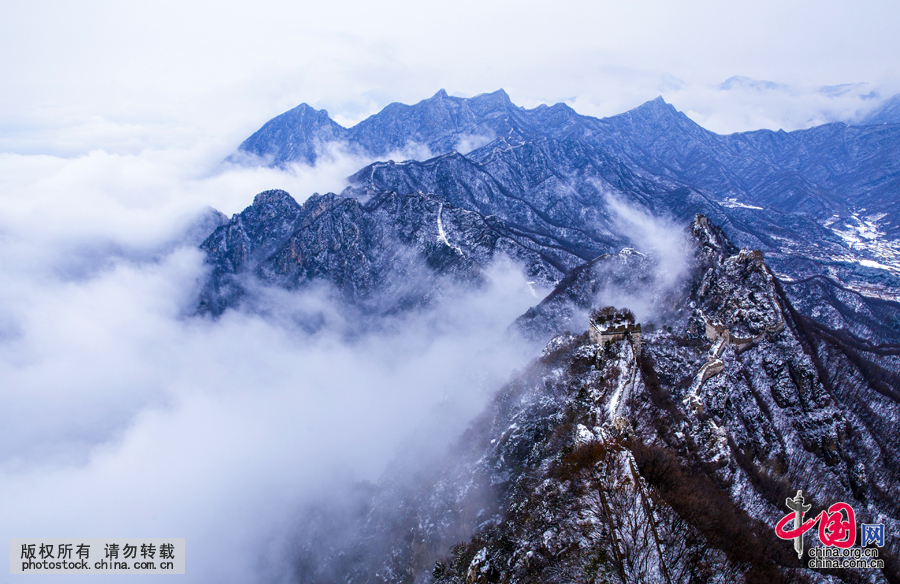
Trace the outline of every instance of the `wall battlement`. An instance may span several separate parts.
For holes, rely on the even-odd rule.
[[[641,344],[641,325],[634,322],[634,314],[627,310],[616,310],[612,306],[593,312],[589,321],[589,333],[591,341],[596,344],[625,340],[631,341],[636,356],[640,354]]]

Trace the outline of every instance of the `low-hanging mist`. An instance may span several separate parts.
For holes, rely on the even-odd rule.
[[[335,153],[313,168],[267,169],[220,166],[203,152],[152,151],[133,157],[95,152],[75,159],[0,155],[0,281],[0,376],[5,380],[0,399],[0,506],[4,537],[186,537],[190,581],[253,582],[278,568],[264,565],[300,506],[353,481],[376,478],[409,435],[428,438],[422,448],[436,450],[453,438],[496,387],[526,360],[528,348],[506,332],[510,322],[535,301],[527,282],[513,265],[500,263],[488,270],[487,284],[476,290],[450,290],[436,306],[396,318],[388,325],[350,336],[354,318],[332,302],[326,288],[312,288],[296,295],[273,291],[265,297],[274,308],[265,316],[231,310],[217,320],[193,316],[206,267],[196,244],[196,223],[206,205],[231,213],[248,204],[256,192],[274,186],[290,189],[299,200],[317,190],[337,190],[360,160]],[[311,334],[286,317],[298,306],[326,313],[325,326]]]
[[[621,235],[641,253],[646,255],[651,266],[645,287],[613,281],[598,293],[594,304],[626,307],[632,310],[639,320],[649,319],[654,320],[663,317],[666,310],[671,308],[673,294],[684,282],[690,267],[691,250],[683,228],[672,219],[655,214],[650,210],[627,202],[619,195],[607,189],[604,193],[604,200]]]

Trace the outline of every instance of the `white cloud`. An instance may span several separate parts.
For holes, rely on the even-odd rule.
[[[732,78],[721,84],[713,86],[683,87],[667,94],[668,100],[705,128],[721,133],[756,130],[761,128],[790,131],[835,122],[855,123],[859,121],[894,93],[890,88],[877,88],[871,84],[863,83],[847,84],[839,87],[795,86],[758,81],[746,78],[736,80]]]
[[[679,299],[678,288],[684,284],[690,267],[690,247],[683,225],[667,217],[656,215],[648,209],[629,203],[620,195],[601,186],[599,189],[620,235],[627,240],[640,253],[645,254],[652,269],[647,285],[636,285],[633,280],[625,284],[615,283],[598,292],[594,301],[595,305],[610,305],[630,308],[639,320],[652,321],[664,316],[666,311],[674,309],[673,302]]]
[[[564,2],[552,6],[529,2],[457,3],[452,7],[400,1],[377,5],[355,1],[324,3],[259,2],[251,6],[232,2],[72,3],[47,1],[5,6],[0,21],[0,71],[5,87],[0,96],[0,151],[78,155],[96,148],[133,155],[146,149],[189,148],[204,140],[217,145],[222,159],[265,121],[303,101],[326,110],[347,126],[393,101],[416,102],[441,88],[473,95],[503,87],[523,106],[570,100],[589,114],[612,115],[662,94],[684,110],[694,112],[718,131],[732,131],[763,122],[774,129],[800,127],[835,107],[803,98],[786,105],[772,99],[712,98],[708,89],[737,74],[806,88],[865,81],[884,95],[900,90],[894,56],[900,52],[900,41],[893,28],[900,11],[894,2],[869,2],[864,7],[836,2],[775,2],[771,0],[735,4],[697,0],[675,4],[658,0],[628,3]],[[738,112],[748,106],[763,109],[747,118]],[[733,109],[726,119],[715,119],[714,110]],[[685,89],[672,91],[673,78]]]
[[[311,335],[278,317],[296,307],[325,310],[339,321],[344,314],[315,289],[302,296],[275,293],[268,299],[285,307],[268,318],[230,311],[217,321],[190,317],[205,270],[199,250],[178,244],[180,233],[204,203],[236,211],[264,186],[308,188],[332,181],[348,162],[337,157],[315,169],[299,167],[286,172],[228,167],[221,174],[202,174],[190,161],[209,159],[203,153],[147,152],[140,156],[93,153],[72,159],[11,155],[0,156],[0,357],[0,533],[4,537],[186,536],[190,581],[245,582],[259,580],[273,568],[261,563],[298,506],[336,481],[376,477],[404,438],[426,424],[437,446],[450,439],[525,356],[524,348],[505,336],[506,326],[533,302],[526,281],[514,268],[498,266],[491,274],[494,283],[477,292],[452,294],[446,303],[349,340],[335,326]]]
[[[483,146],[495,139],[495,136],[487,135],[464,135],[460,137],[455,149],[462,154],[466,154]]]
[[[0,12],[0,292],[0,531],[4,538],[36,536],[187,536],[190,581],[252,581],[261,543],[291,517],[288,510],[350,468],[358,476],[374,476],[401,438],[434,413],[456,409],[444,437],[481,403],[481,387],[491,387],[523,358],[518,347],[500,341],[500,331],[533,301],[521,277],[509,270],[494,275],[502,283],[456,301],[456,309],[399,322],[397,329],[347,343],[326,331],[314,337],[270,319],[231,313],[216,324],[187,317],[204,269],[197,251],[180,245],[180,237],[206,205],[230,214],[240,211],[257,191],[283,187],[300,200],[314,192],[338,191],[365,161],[332,150],[315,169],[296,167],[284,171],[219,164],[244,139],[270,118],[304,101],[349,126],[392,101],[415,102],[442,88],[471,95],[504,87],[521,106],[567,101],[584,114],[613,115],[661,94],[701,123],[719,132],[765,127],[789,129],[860,114],[865,106],[852,91],[838,96],[817,93],[818,86],[863,81],[886,97],[897,87],[897,3],[764,2],[737,4],[716,2],[546,3],[516,2],[433,4],[409,1],[388,3],[188,2],[118,3],[45,1],[5,4]],[[718,84],[737,73],[802,89],[718,88]],[[341,314],[319,296],[292,299]]]

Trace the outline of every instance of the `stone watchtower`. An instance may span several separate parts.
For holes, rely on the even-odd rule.
[[[596,344],[604,344],[608,342],[623,340],[630,340],[636,356],[640,355],[641,345],[641,325],[634,322],[634,315],[629,309],[617,309],[610,306],[595,311],[591,314],[589,324],[589,333],[591,341]]]

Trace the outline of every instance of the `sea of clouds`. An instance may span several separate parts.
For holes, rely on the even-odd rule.
[[[414,103],[443,87],[451,94],[470,96],[504,87],[518,105],[565,102],[584,115],[613,116],[660,95],[706,128],[722,133],[763,128],[793,130],[831,121],[858,122],[900,89],[895,73],[897,6],[884,2],[866,8],[834,2],[692,2],[594,3],[462,2],[452,8],[407,0],[382,5],[351,0],[313,4],[265,0],[255,3],[161,1],[148,3],[42,1],[4,5],[0,22],[0,414],[0,537],[185,537],[190,582],[255,582],[285,573],[272,562],[295,528],[293,511],[359,480],[372,480],[414,440],[436,450],[452,440],[491,392],[527,361],[531,349],[510,340],[505,327],[536,300],[515,266],[494,266],[487,287],[449,293],[443,303],[357,336],[347,336],[348,316],[320,290],[297,296],[272,292],[268,316],[232,311],[216,321],[193,315],[207,268],[197,248],[209,206],[232,216],[266,188],[284,188],[301,202],[313,192],[341,191],[346,177],[370,161],[334,150],[314,168],[268,169],[221,164],[242,140],[268,119],[305,101],[348,127],[395,101]],[[612,206],[651,251],[681,249],[672,226],[639,210]],[[322,311],[332,324],[311,335],[283,317],[300,307]],[[659,282],[676,281],[681,264],[668,262]],[[464,139],[460,151],[479,146],[484,136]]]
[[[361,335],[349,335],[342,309],[317,288],[300,295],[272,292],[267,301],[286,304],[285,311],[269,311],[267,316],[232,310],[216,320],[194,315],[198,293],[207,272],[195,222],[212,206],[231,215],[250,203],[257,192],[274,187],[285,188],[301,201],[314,191],[341,190],[344,178],[360,166],[360,159],[332,154],[315,168],[297,167],[283,171],[222,165],[207,153],[183,150],[147,151],[134,156],[96,151],[70,158],[0,153],[0,475],[0,532],[5,540],[15,537],[185,537],[187,544],[187,572],[191,582],[255,582],[284,571],[268,559],[279,554],[298,508],[359,480],[375,480],[389,461],[405,455],[398,447],[415,434],[419,446],[439,450],[455,437],[494,390],[527,361],[529,349],[506,334],[507,325],[535,301],[527,283],[514,265],[497,265],[489,271],[488,285],[474,291],[452,291],[434,308],[411,313]],[[332,325],[311,334],[278,316],[303,306],[329,314]]]

